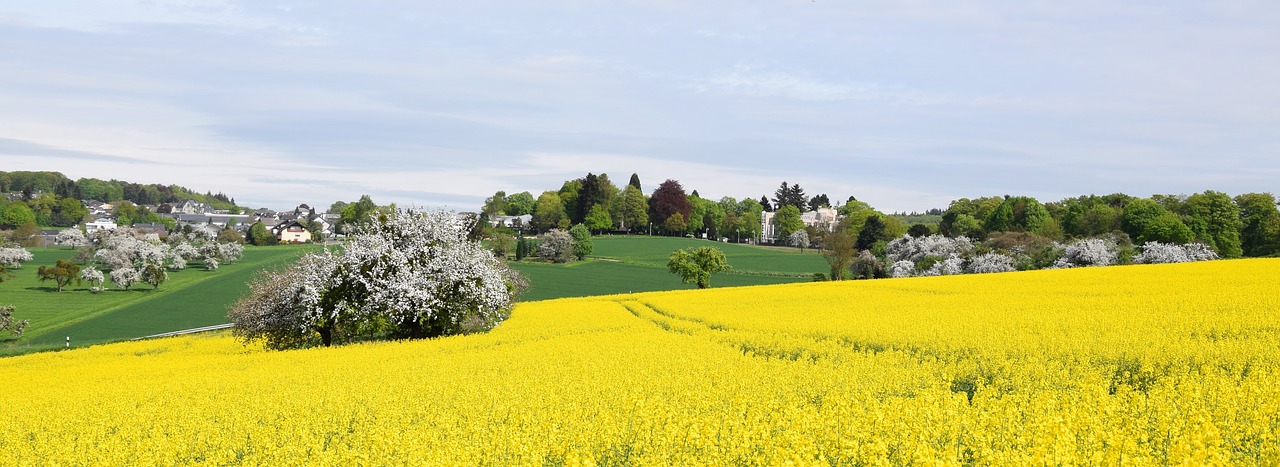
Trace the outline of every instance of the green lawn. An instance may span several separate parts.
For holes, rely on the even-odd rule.
[[[829,268],[824,259],[815,250],[801,250],[788,247],[763,247],[750,245],[715,242],[690,238],[625,236],[604,236],[593,238],[594,251],[591,256],[617,260],[625,263],[659,267],[665,272],[668,259],[671,253],[679,249],[704,246],[712,246],[722,250],[733,267],[734,274],[751,274],[782,275],[808,279],[813,273],[826,272]]]
[[[773,248],[721,243],[685,238],[626,236],[593,237],[594,250],[590,260],[561,265],[535,262],[509,263],[529,278],[532,289],[520,299],[527,301],[555,298],[695,288],[695,284],[681,284],[680,278],[666,269],[669,254],[678,249],[701,246],[712,246],[722,249],[734,270],[712,275],[712,287],[759,285],[812,280],[812,274],[830,269],[819,254],[809,251],[803,253],[791,248]]]
[[[15,318],[31,321],[22,338],[0,341],[0,353],[16,353],[64,345],[66,337],[71,336],[73,346],[125,339],[228,322],[226,318],[227,307],[247,290],[246,283],[261,269],[281,264],[316,248],[312,246],[284,246],[260,248],[248,246],[242,259],[213,271],[206,271],[195,261],[190,269],[170,272],[170,278],[157,289],[145,284],[134,285],[130,290],[115,289],[108,280],[106,291],[96,294],[89,292],[88,284],[70,285],[59,294],[50,282],[40,283],[35,272],[40,265],[52,264],[58,259],[68,259],[74,256],[75,250],[63,248],[32,249],[34,260],[12,271],[16,276],[0,285],[0,304],[16,305]]]

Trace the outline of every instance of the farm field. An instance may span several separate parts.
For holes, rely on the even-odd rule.
[[[1280,259],[1262,259],[661,292],[521,303],[508,321],[489,333],[424,341],[366,343],[341,347],[269,352],[218,334],[112,344],[0,359],[9,390],[24,397],[5,414],[16,422],[0,434],[5,463],[78,465],[157,464],[626,464],[907,464],[1276,465],[1280,458]]]
[[[245,284],[259,270],[289,261],[317,247],[307,246],[280,246],[267,248],[247,247],[240,261],[224,265],[215,271],[206,271],[196,262],[188,269],[170,272],[170,278],[157,290],[146,284],[138,284],[128,290],[118,289],[108,282],[106,291],[98,294],[89,293],[88,284],[70,285],[61,293],[55,292],[52,282],[40,282],[35,274],[39,266],[52,264],[58,259],[71,259],[76,250],[62,248],[31,249],[35,259],[12,271],[16,276],[0,285],[0,304],[15,304],[17,318],[30,320],[30,325],[20,339],[0,344],[0,354],[64,346],[66,337],[71,336],[73,346],[125,339],[228,322],[225,308],[247,290]]]
[[[720,243],[686,238],[628,236],[601,236],[592,238],[594,249],[590,260],[560,265],[536,262],[507,263],[528,277],[533,288],[520,299],[527,301],[557,298],[669,290],[694,289],[697,285],[681,283],[679,276],[670,273],[666,266],[670,254],[678,249],[711,245],[721,249],[734,269],[712,276],[712,287],[722,287],[773,284],[811,281],[813,273],[828,271],[828,266],[819,254],[787,248],[769,248],[746,245]]]

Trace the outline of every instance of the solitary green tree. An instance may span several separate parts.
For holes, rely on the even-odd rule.
[[[573,253],[579,260],[583,259],[593,251],[593,246],[590,231],[582,224],[577,224],[568,231],[573,240]]]
[[[725,256],[718,248],[710,247],[697,247],[699,248],[676,250],[669,258],[668,266],[669,272],[681,275],[683,283],[696,283],[701,290],[709,287],[711,274],[732,269]]]
[[[41,282],[51,280],[55,282],[58,292],[62,291],[64,287],[74,281],[78,283],[80,280],[80,266],[73,261],[67,260],[59,259],[54,266],[41,266],[37,271]]]

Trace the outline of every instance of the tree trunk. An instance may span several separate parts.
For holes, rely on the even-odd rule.
[[[325,347],[331,346],[332,342],[332,332],[333,330],[331,326],[322,326],[317,329],[320,335],[322,343]]]

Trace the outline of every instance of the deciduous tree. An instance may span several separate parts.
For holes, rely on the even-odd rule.
[[[799,208],[793,205],[788,204],[781,205],[774,215],[773,222],[775,226],[776,242],[779,244],[785,243],[789,238],[792,233],[803,229],[804,225]]]
[[[580,260],[591,254],[593,250],[593,245],[590,231],[582,224],[578,224],[570,229],[569,233],[573,240],[572,247],[573,253],[576,258]]]
[[[846,276],[846,272],[850,267],[857,252],[855,245],[855,237],[845,229],[838,229],[825,235],[822,243],[824,259],[829,263],[831,280],[843,280]]]
[[[575,257],[573,249],[573,238],[568,232],[560,229],[553,229],[539,236],[538,255],[547,260],[559,263],[567,263],[572,261]]]
[[[48,280],[54,281],[58,292],[62,291],[64,287],[72,282],[80,282],[80,274],[81,267],[73,261],[68,260],[58,259],[54,266],[41,266],[37,272],[41,282]]]
[[[691,214],[692,206],[682,185],[676,180],[668,179],[661,184],[652,194],[649,201],[652,222],[658,225],[667,226],[668,219],[675,214],[680,214],[682,223],[687,227],[687,220]],[[683,233],[685,229],[667,229],[671,232]]]
[[[532,220],[533,227],[537,230],[545,232],[558,227],[561,221],[565,219],[565,213],[564,206],[558,193],[551,191],[546,191],[541,194],[538,199],[533,213]]]
[[[9,331],[16,337],[20,337],[29,324],[28,320],[15,321],[13,315],[15,308],[13,305],[0,306],[0,331]]]
[[[710,280],[711,274],[732,269],[725,256],[718,248],[710,247],[699,247],[697,248],[677,250],[669,258],[668,267],[669,271],[681,276],[683,283],[696,283],[699,289],[704,289],[710,287]]]

